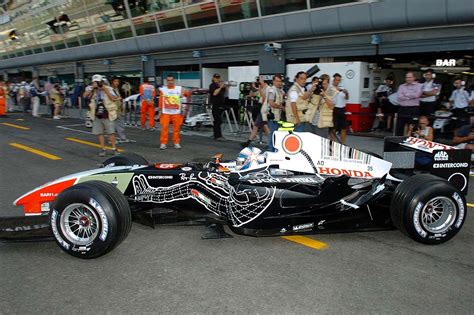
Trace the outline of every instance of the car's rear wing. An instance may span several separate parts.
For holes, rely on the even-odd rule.
[[[449,181],[464,194],[468,194],[469,177],[471,162],[471,150],[460,149],[447,145],[412,137],[386,137],[384,144],[384,159],[391,162],[393,170],[410,169],[427,171],[436,176],[447,179]]]

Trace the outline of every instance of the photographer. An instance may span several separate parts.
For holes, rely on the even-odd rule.
[[[406,136],[409,136],[426,140],[431,141],[433,141],[434,136],[433,129],[433,128],[429,126],[429,121],[427,116],[420,116],[418,120],[418,124],[417,125],[413,124],[410,124]]]
[[[307,78],[307,73],[300,71],[295,75],[294,83],[291,87],[288,92],[288,98],[286,104],[286,111],[287,121],[295,124],[294,131],[299,132],[304,131],[305,126],[304,123],[308,122],[306,113],[309,109],[308,100],[313,93],[316,89],[317,84],[312,84],[312,86],[309,90],[305,92],[305,86]]]
[[[330,81],[330,76],[326,74],[323,74],[317,83],[313,84],[313,89],[314,91],[310,99],[309,108],[305,115],[308,122],[309,122],[308,127],[309,131],[321,137],[328,137],[330,127],[333,127],[333,110],[334,106],[333,99],[337,92],[337,90],[331,87],[329,83]]]
[[[117,105],[113,102],[117,97],[111,87],[105,85],[105,79],[100,75],[97,74],[92,77],[92,84],[86,90],[84,96],[90,99],[89,105],[91,114],[91,118],[93,122],[93,126],[92,133],[98,136],[101,149],[99,156],[105,156],[106,152],[104,133],[108,135],[112,145],[112,151],[113,155],[117,154],[116,148],[115,127],[114,123],[117,118]]]
[[[225,100],[226,86],[224,82],[221,82],[220,74],[217,73],[213,75],[212,82],[209,87],[210,98],[209,101],[212,105],[213,127],[213,133],[215,141],[227,141],[222,135],[221,127],[222,121],[222,114],[225,109]]]

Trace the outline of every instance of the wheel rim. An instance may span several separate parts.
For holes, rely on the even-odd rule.
[[[75,203],[66,207],[60,219],[60,225],[62,232],[67,239],[72,243],[79,246],[89,245],[97,236],[99,232],[99,225],[98,227],[99,220],[97,214],[87,205],[80,203]]]
[[[455,221],[457,213],[457,209],[453,201],[446,197],[435,197],[426,203],[424,207],[421,212],[421,222],[423,226],[428,232],[435,233],[442,233],[449,229]]]

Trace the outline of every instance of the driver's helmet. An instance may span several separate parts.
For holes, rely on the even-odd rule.
[[[240,151],[236,163],[236,169],[240,171],[241,171],[253,168],[260,164],[266,163],[265,162],[265,158],[260,149],[255,147],[247,147]]]

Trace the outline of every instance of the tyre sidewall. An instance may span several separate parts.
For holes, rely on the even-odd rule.
[[[99,256],[106,252],[111,245],[115,243],[115,239],[117,238],[118,224],[113,205],[108,199],[105,194],[100,191],[94,190],[88,187],[78,186],[61,193],[55,200],[50,216],[51,228],[54,236],[59,246],[70,255],[82,258],[91,258]],[[89,244],[82,246],[73,243],[65,236],[60,224],[65,208],[69,205],[75,203],[81,203],[86,205],[94,212],[98,219],[99,234]]]
[[[439,183],[434,183],[429,186],[420,187],[414,195],[414,198],[408,201],[408,204],[405,205],[407,210],[406,214],[403,219],[406,232],[416,240],[416,241],[427,244],[439,244],[447,241],[456,235],[461,228],[465,220],[466,214],[466,202],[464,196],[455,188],[446,182],[437,182]],[[426,230],[421,222],[422,209],[425,206],[427,202],[436,197],[447,197],[453,202],[456,208],[456,216],[451,226],[445,232],[436,234]]]

